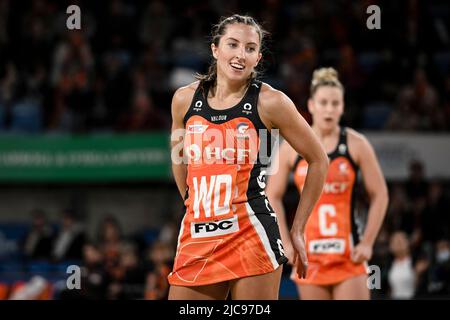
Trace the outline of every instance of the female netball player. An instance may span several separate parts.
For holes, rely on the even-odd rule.
[[[213,62],[207,75],[199,76],[199,81],[176,90],[172,103],[172,151],[173,173],[181,195],[185,200],[186,211],[180,229],[174,267],[168,278],[170,285],[169,299],[226,299],[229,293],[233,299],[277,299],[282,268],[287,259],[284,254],[276,216],[265,195],[266,159],[268,155],[264,152],[276,129],[310,165],[303,192],[304,196],[299,204],[292,231],[292,245],[299,258],[299,275],[304,276],[307,265],[303,236],[305,223],[322,189],[328,166],[328,159],[315,134],[297,111],[292,101],[281,92],[257,80],[255,68],[261,60],[261,48],[264,33],[254,19],[247,16],[234,15],[222,20],[215,28],[211,46]]]
[[[301,299],[369,299],[369,291],[367,285],[366,263],[371,257],[373,244],[383,221],[388,203],[388,196],[386,184],[372,146],[364,136],[349,128],[340,127],[339,122],[344,110],[344,89],[338,78],[337,70],[330,68],[322,68],[314,71],[308,105],[313,121],[312,129],[319,138],[328,155],[330,163],[323,191],[306,225],[305,238],[309,264],[307,276],[304,280],[293,274],[293,279],[297,284]],[[302,197],[303,197],[305,179],[310,169],[304,158],[288,143],[283,142],[280,148],[280,156],[276,158],[279,169],[268,181],[267,195],[279,217],[282,238],[288,258],[292,257],[292,249],[282,202],[282,198],[288,182],[290,172],[294,172],[294,181]],[[370,200],[368,219],[364,234],[360,237],[356,224],[353,199],[356,177],[360,168]]]

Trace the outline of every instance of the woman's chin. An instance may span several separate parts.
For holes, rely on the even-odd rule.
[[[233,71],[229,73],[228,72],[227,76],[229,80],[236,81],[241,81],[245,80],[249,78],[249,75],[248,75],[244,73],[238,72],[233,72]]]

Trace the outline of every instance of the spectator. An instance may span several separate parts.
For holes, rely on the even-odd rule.
[[[36,209],[31,212],[32,218],[32,222],[31,229],[26,236],[24,240],[23,246],[23,250],[26,257],[33,260],[37,259],[41,259],[48,260],[51,258],[51,251],[54,238],[53,232],[50,225],[48,224],[46,215],[44,211],[40,209]]]
[[[65,210],[62,214],[62,222],[61,227],[57,235],[54,243],[52,252],[52,256],[55,261],[72,260],[82,260],[82,252],[85,241],[85,234],[83,228],[80,223],[76,221],[74,213],[70,210]]]
[[[92,300],[102,299],[106,299],[106,292],[109,278],[104,268],[104,257],[98,245],[91,243],[86,243],[83,249],[83,263],[81,287],[83,291],[84,298]]]
[[[423,163],[417,160],[413,160],[409,165],[409,174],[408,178],[406,182],[406,189],[407,195],[410,200],[421,198],[425,198],[428,192],[428,184],[426,180],[424,167]]]
[[[134,246],[130,244],[122,246],[120,257],[119,265],[112,276],[113,277],[112,282],[109,286],[108,291],[108,299],[142,299],[144,295],[144,291],[145,273],[138,256]]]
[[[113,274],[119,263],[121,247],[123,243],[123,237],[121,227],[118,221],[115,217],[110,214],[108,214],[103,220],[100,225],[98,233],[99,237],[99,244],[100,248],[104,255],[104,261],[105,267],[108,273]]]
[[[450,232],[450,218],[449,213],[450,203],[445,193],[444,188],[441,182],[435,180],[430,183],[428,190],[426,207],[424,208],[422,218],[421,224],[424,235],[424,240],[427,241],[435,242],[439,239],[449,238]]]
[[[429,291],[431,295],[440,297],[445,298],[450,298],[450,241],[447,239],[443,239],[436,242],[435,259],[435,263],[431,271],[431,277],[429,287]]]
[[[104,257],[98,245],[88,242],[83,246],[83,259],[81,271],[81,277],[80,290],[70,290],[66,288],[60,292],[60,299],[65,300],[81,299],[92,300],[98,300],[105,299],[108,285],[110,280],[104,268]]]
[[[389,269],[388,280],[391,291],[390,294],[391,298],[396,299],[410,299],[414,296],[415,290],[415,278],[416,276],[409,247],[409,242],[406,233],[402,232],[396,232],[391,236],[390,243],[390,250],[394,258],[393,262]]]
[[[167,277],[171,270],[172,261],[171,260],[174,254],[171,248],[168,244],[163,242],[158,241],[153,244],[149,253],[149,258],[151,266],[151,271],[147,274],[145,292],[145,298],[151,300],[158,300],[167,299],[169,287],[169,284],[167,280]]]

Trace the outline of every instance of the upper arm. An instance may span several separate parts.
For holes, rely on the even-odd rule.
[[[195,92],[195,86],[194,88],[195,83],[188,86],[182,87],[177,90],[174,94],[172,100],[171,110],[172,118],[172,131],[176,129],[184,128],[184,117],[189,107]]]
[[[273,89],[265,89],[261,101],[261,107],[263,115],[272,128],[280,129],[280,133],[296,152],[302,156],[308,163],[319,161],[327,162],[328,158],[320,142],[307,122],[299,113],[291,99],[281,92]]]
[[[184,137],[184,117],[188,110],[196,89],[197,83],[196,83],[180,88],[174,93],[172,100],[171,109],[172,118],[171,135],[171,147],[174,148],[179,146],[178,155],[182,157],[182,144]]]
[[[387,188],[385,180],[374,150],[372,146],[365,136],[353,130],[349,130],[349,150],[350,154],[356,163],[360,168],[366,190],[370,196],[380,192],[387,194]]]
[[[285,192],[288,182],[290,172],[292,168],[292,158],[296,156],[296,152],[292,148],[286,141],[283,141],[280,146],[278,151],[273,159],[270,171],[270,175],[268,177],[268,182],[266,188],[266,193],[270,200],[277,198],[282,198]]]

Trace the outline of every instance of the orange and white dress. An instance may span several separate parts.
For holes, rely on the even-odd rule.
[[[352,159],[348,151],[347,136],[345,128],[341,128],[339,141],[335,150],[329,154],[330,163],[323,191],[306,224],[305,233],[306,246],[309,264],[306,279],[299,279],[294,269],[291,276],[294,281],[301,284],[329,285],[338,283],[351,277],[366,273],[366,264],[355,264],[351,261],[350,254],[353,247],[359,242],[360,236],[354,209],[354,189],[358,171],[358,167]],[[305,181],[308,165],[306,161],[299,156],[294,166],[294,181],[296,186],[301,194]]]
[[[199,286],[271,272],[287,261],[284,254],[276,216],[264,192],[270,149],[271,135],[258,115],[258,98],[262,83],[256,80],[252,80],[243,99],[236,106],[223,110],[217,110],[210,107],[206,98],[209,86],[206,82],[204,89],[199,85],[194,95],[193,100],[184,118],[185,127],[184,154],[188,161],[187,170],[187,183],[188,189],[185,200],[186,211],[181,224],[173,269],[168,278],[170,285],[189,286]]]

